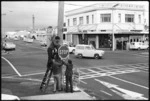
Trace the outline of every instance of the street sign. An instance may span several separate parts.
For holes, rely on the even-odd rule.
[[[67,59],[69,55],[69,50],[67,46],[65,45],[64,45],[60,46],[60,48],[58,50],[58,54],[61,59]]]

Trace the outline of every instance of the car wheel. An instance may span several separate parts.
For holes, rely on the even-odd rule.
[[[94,57],[95,59],[99,59],[99,55],[97,54],[95,54]]]
[[[72,51],[73,55],[75,53],[75,49],[73,49]]]
[[[82,54],[78,54],[78,57],[81,58],[83,57]]]

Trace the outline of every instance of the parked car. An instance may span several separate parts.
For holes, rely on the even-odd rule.
[[[40,41],[40,45],[43,46],[45,46],[46,48],[47,44],[46,41]]]
[[[94,57],[96,59],[102,58],[105,52],[102,50],[96,50],[92,45],[88,45],[78,44],[77,46],[76,44],[75,51],[75,56],[80,58],[85,57]]]
[[[33,39],[27,38],[22,39],[26,42],[31,43],[33,42]]]
[[[18,40],[20,39],[17,37],[12,38],[17,41]]]
[[[69,53],[73,53],[74,55],[75,51],[75,46],[66,44],[65,43],[62,45],[66,45],[69,49]]]
[[[16,45],[14,43],[10,42],[3,42],[3,49],[5,50],[9,50],[14,49],[15,51]]]
[[[149,49],[149,45],[143,42],[131,42],[129,48],[132,49],[139,49],[137,50],[145,49]]]

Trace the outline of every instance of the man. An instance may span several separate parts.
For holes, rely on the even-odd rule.
[[[42,82],[40,87],[40,91],[45,83],[47,76],[48,73],[51,69],[50,78],[52,74],[52,65],[54,60],[54,56],[57,55],[58,58],[58,49],[60,46],[60,37],[58,36],[54,36],[56,37],[52,38],[52,42],[49,46],[47,50],[48,54],[47,68],[47,69]]]

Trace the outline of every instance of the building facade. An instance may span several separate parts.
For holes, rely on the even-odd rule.
[[[115,44],[114,42],[115,49],[122,49],[120,48],[126,49],[126,42],[143,41],[146,33],[142,33],[144,29],[144,6],[142,5],[124,4],[118,3],[120,4],[110,3],[105,3],[103,4],[96,4],[88,6],[73,10],[65,12],[65,20],[67,31],[65,35],[66,35],[66,40],[71,42],[76,45],[77,44],[92,44],[96,48],[110,48],[112,43],[112,35],[113,33],[115,37],[114,39]]]

